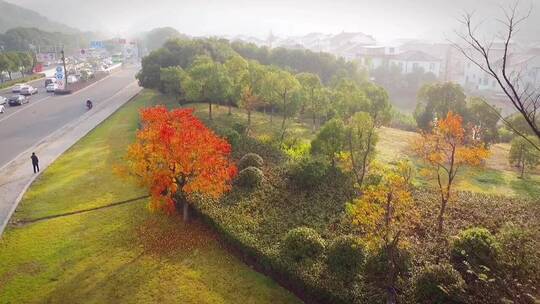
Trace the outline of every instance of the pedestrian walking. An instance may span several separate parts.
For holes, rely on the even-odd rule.
[[[3,114],[5,110],[5,106],[3,105],[4,104],[0,105],[0,114]]]
[[[34,152],[33,152],[31,157],[34,173],[36,173],[40,171],[39,168],[39,160],[37,156],[36,156]]]

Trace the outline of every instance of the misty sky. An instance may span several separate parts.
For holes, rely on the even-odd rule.
[[[306,34],[312,32],[337,33],[344,31],[358,31],[374,35],[378,40],[387,41],[397,38],[427,38],[442,41],[458,27],[457,19],[463,11],[476,11],[479,19],[500,16],[500,5],[513,3],[513,0],[314,0],[276,0],[272,1],[250,0],[152,0],[56,0],[52,1],[34,0],[7,0],[13,3],[34,9],[52,19],[85,30],[100,30],[115,34],[123,34],[127,31],[142,31],[161,26],[172,26],[185,33],[192,35],[236,35],[240,34],[264,37],[272,30],[276,35],[285,36]],[[528,7],[532,3],[536,6],[524,32],[532,36],[536,35],[540,18],[540,0],[522,0],[521,3]]]

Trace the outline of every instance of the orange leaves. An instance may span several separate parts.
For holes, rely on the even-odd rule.
[[[489,156],[489,150],[473,136],[466,138],[465,130],[462,125],[462,119],[459,115],[449,112],[445,118],[437,122],[431,132],[422,134],[422,140],[412,143],[412,147],[416,154],[424,160],[431,168],[431,170],[423,170],[424,173],[431,173],[436,177],[437,183],[441,197],[441,207],[438,219],[438,230],[440,234],[443,229],[444,216],[447,204],[451,197],[452,187],[453,183],[461,165],[478,166]]]
[[[430,164],[441,168],[450,169],[449,167],[456,167],[463,164],[473,166],[478,166],[489,156],[489,152],[484,145],[473,138],[466,138],[464,129],[462,119],[459,115],[449,112],[446,118],[438,121],[431,132],[422,134],[422,140],[412,143],[412,147],[416,154]]]
[[[130,173],[138,178],[142,185],[148,187],[152,198],[152,208],[161,209],[172,212],[174,208],[174,196],[178,193],[182,197],[188,199],[195,194],[217,198],[231,189],[230,183],[238,171],[230,160],[231,146],[225,140],[218,137],[199,120],[193,116],[191,109],[177,109],[169,111],[164,107],[158,106],[140,110],[141,128],[137,133],[136,142],[128,148],[128,165]]]

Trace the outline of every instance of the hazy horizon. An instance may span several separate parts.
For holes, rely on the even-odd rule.
[[[158,27],[171,26],[184,33],[195,36],[218,35],[232,36],[247,35],[264,38],[272,31],[277,36],[296,36],[314,32],[328,33],[353,32],[361,32],[370,35],[383,42],[401,38],[427,39],[435,41],[442,41],[460,27],[457,19],[464,11],[476,11],[479,21],[489,18],[493,19],[503,15],[499,6],[510,4],[505,0],[481,0],[477,1],[457,0],[450,2],[442,0],[381,0],[376,3],[366,0],[358,0],[312,1],[302,0],[291,3],[283,0],[273,1],[255,1],[239,0],[217,1],[206,0],[202,1],[189,0],[180,2],[172,0],[161,0],[149,2],[144,0],[133,0],[107,1],[103,0],[85,1],[59,0],[52,2],[33,0],[6,0],[12,3],[34,10],[51,19],[82,30],[101,31],[116,35],[145,31]],[[536,5],[532,15],[522,29],[521,34],[529,39],[536,37],[534,29],[539,28],[540,6]],[[527,8],[531,3],[523,0],[522,7]]]

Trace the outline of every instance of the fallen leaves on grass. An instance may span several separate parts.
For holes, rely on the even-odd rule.
[[[182,252],[190,252],[194,250],[207,248],[217,243],[217,238],[215,234],[209,227],[198,221],[191,221],[187,223],[183,221],[180,216],[176,215],[166,217],[161,214],[153,214],[140,225],[136,229],[137,238],[139,242],[139,246],[143,248],[145,252],[152,254],[163,255],[169,255]]]

